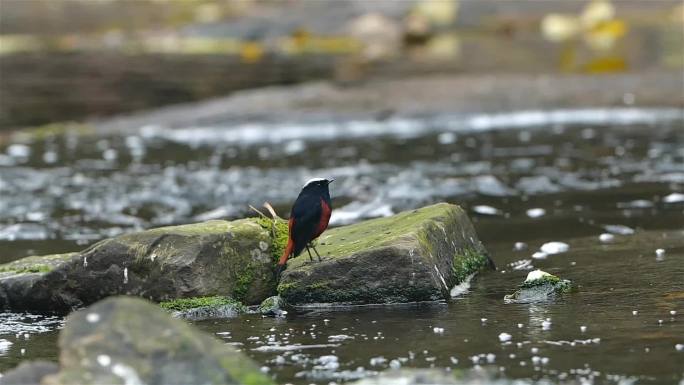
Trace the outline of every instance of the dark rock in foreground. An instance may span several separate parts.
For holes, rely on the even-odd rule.
[[[174,319],[154,305],[143,300],[129,297],[116,297],[104,300],[88,308],[76,312],[69,316],[59,338],[60,356],[60,369],[58,373],[47,376],[42,383],[48,385],[105,384],[109,385],[122,384],[172,385],[202,384],[272,385],[271,381],[261,373],[256,365],[233,348],[196,329],[183,321]]]
[[[526,279],[513,294],[507,295],[503,298],[506,303],[528,303],[541,302],[551,300],[562,294],[572,291],[572,283],[568,280],[562,280],[557,276],[538,270],[536,270],[529,273]]]
[[[5,373],[0,379],[0,385],[28,385],[39,384],[44,377],[48,375],[57,373],[59,370],[59,366],[53,362],[41,361],[21,362],[19,366]]]
[[[324,261],[311,263],[306,253],[289,261],[278,288],[279,294],[288,304],[301,305],[320,303],[335,304],[397,303],[448,299],[451,288],[462,282],[469,276],[484,268],[494,267],[465,212],[458,206],[443,203],[397,214],[391,217],[377,219],[329,230],[321,236],[317,247]]]
[[[0,308],[19,310],[51,310],[64,311],[88,305],[108,296],[124,294],[138,296],[157,301],[189,297],[225,295],[250,304],[257,304],[275,292],[276,281],[273,273],[274,257],[280,251],[271,221],[254,218],[234,221],[214,221],[180,226],[164,227],[104,240],[79,253],[40,257],[31,257],[0,266]]]

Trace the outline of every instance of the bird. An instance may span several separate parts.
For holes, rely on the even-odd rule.
[[[287,245],[282,256],[278,262],[276,272],[278,277],[285,268],[287,261],[290,256],[297,257],[306,248],[312,263],[313,259],[310,249],[312,247],[320,262],[321,256],[311,242],[317,238],[327,229],[332,211],[332,207],[329,189],[329,185],[335,179],[313,178],[306,182],[294,203],[291,210],[288,224],[289,232]]]

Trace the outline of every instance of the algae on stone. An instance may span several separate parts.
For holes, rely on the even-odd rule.
[[[319,263],[311,263],[306,255],[291,259],[278,287],[278,293],[289,303],[296,305],[311,303],[339,303],[354,304],[410,302],[448,299],[450,289],[461,282],[468,276],[484,268],[494,268],[483,246],[478,240],[473,227],[464,211],[458,206],[443,203],[400,213],[391,217],[375,219],[348,226],[331,229],[323,234],[319,239],[318,249],[324,260]]]

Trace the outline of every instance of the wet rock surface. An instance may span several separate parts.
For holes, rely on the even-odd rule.
[[[9,309],[57,310],[62,311],[90,304],[105,297],[120,294],[135,295],[157,301],[200,296],[226,295],[248,304],[257,304],[274,292],[276,283],[273,273],[273,233],[268,224],[262,225],[258,219],[246,219],[231,222],[219,221],[160,228],[104,240],[79,253],[57,258],[60,262],[47,266],[42,258],[31,257],[28,261],[20,260],[0,267],[14,273],[0,276],[0,306]]]
[[[319,240],[318,250],[323,258],[323,262],[310,262],[306,254],[290,260],[278,286],[278,292],[287,302],[294,305],[317,304],[360,304],[429,301],[448,299],[450,289],[463,281],[471,274],[485,268],[494,267],[464,211],[456,205],[439,204],[401,213],[391,217],[372,220],[327,231]]]
[[[273,296],[264,300],[260,305],[258,309],[259,313],[263,315],[275,317],[285,317],[288,312],[284,309],[287,305],[285,301],[279,296]]]
[[[514,293],[504,297],[505,303],[529,303],[542,302],[552,300],[557,297],[572,290],[572,285],[571,281],[562,279],[554,275],[538,270],[537,270],[529,273],[527,278]]]
[[[197,330],[186,323],[172,318],[154,305],[143,300],[129,297],[118,297],[104,300],[88,308],[76,312],[69,316],[59,338],[60,354],[60,371],[43,379],[43,384],[165,384],[228,384],[263,385],[272,384],[250,360],[232,348]]]

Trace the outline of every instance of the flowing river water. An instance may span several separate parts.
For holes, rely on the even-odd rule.
[[[335,226],[443,201],[461,204],[469,213],[481,238],[499,267],[475,278],[468,289],[447,303],[354,308],[342,310],[312,309],[276,319],[250,315],[232,319],[197,322],[197,326],[245,352],[281,383],[324,384],[344,382],[395,367],[446,368],[503,382],[684,384],[684,121],[680,110],[597,109],[484,115],[329,122],[232,124],[172,130],[148,125],[135,134],[99,136],[68,133],[57,136],[31,136],[0,148],[0,263],[31,255],[80,250],[103,238],[151,227],[217,218],[239,218],[250,214],[248,206],[270,201],[283,216],[305,180],[314,176],[335,177],[332,187]],[[53,315],[0,313],[0,372],[28,359],[57,360],[57,336],[63,320]],[[504,304],[503,295],[513,292],[533,267],[573,280],[579,290],[547,304]],[[537,252],[548,242],[563,242],[568,250],[557,254]]]

